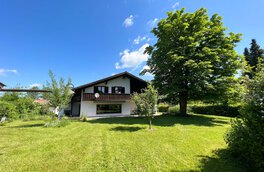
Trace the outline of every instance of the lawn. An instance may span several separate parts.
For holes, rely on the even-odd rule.
[[[5,126],[0,127],[0,171],[74,171],[235,171],[243,171],[241,165],[233,159],[228,157],[225,150],[226,146],[223,137],[225,132],[230,126],[229,122],[230,118],[226,117],[199,115],[193,115],[189,117],[161,116],[155,118],[153,122],[154,131],[149,131],[146,119],[140,118],[112,118],[91,120],[87,122],[80,122],[76,121],[63,128],[43,128],[44,121],[15,121]]]

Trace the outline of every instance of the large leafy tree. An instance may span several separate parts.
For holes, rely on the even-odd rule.
[[[62,78],[61,77],[59,81],[56,80],[55,75],[51,72],[53,71],[49,71],[50,80],[52,81],[48,82],[47,83],[45,87],[43,88],[51,92],[49,93],[44,93],[43,97],[49,101],[50,106],[55,107],[53,108],[58,108],[59,113],[60,112],[62,108],[66,108],[69,104],[71,100],[73,93],[71,90],[71,81],[70,77],[66,83],[65,84],[65,80]]]
[[[215,13],[212,17],[208,16],[206,9],[202,8],[193,13],[186,13],[184,8],[175,12],[168,12],[167,18],[161,20],[158,24],[151,32],[157,37],[157,41],[155,45],[146,48],[146,52],[151,56],[147,62],[149,69],[143,71],[143,73],[148,72],[154,74],[154,84],[158,89],[160,93],[173,100],[179,99],[180,105],[180,111],[182,115],[186,115],[187,105],[188,98],[194,96],[198,97],[207,91],[211,90],[216,91],[217,86],[218,86],[228,78],[233,76],[240,64],[240,58],[234,49],[236,45],[236,43],[240,41],[241,34],[236,34],[232,33],[226,34],[227,28],[223,26],[222,17]]]

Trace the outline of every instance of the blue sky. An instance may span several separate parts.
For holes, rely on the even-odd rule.
[[[98,0],[94,1],[80,0],[71,1],[67,0],[60,1],[48,0],[43,1],[39,0],[1,0],[0,5],[0,82],[4,83],[10,87],[14,87],[18,85],[26,87],[33,85],[43,84],[48,79],[48,70],[50,69],[58,76],[67,77],[71,77],[75,86],[83,84],[117,73],[124,71],[130,72],[138,76],[139,73],[145,65],[145,62],[148,57],[142,53],[147,45],[155,44],[155,39],[150,32],[151,28],[162,18],[166,17],[166,12],[179,9],[185,7],[187,12],[193,12],[199,8],[204,7],[208,9],[210,15],[217,13],[223,16],[223,21],[230,31],[243,34],[243,40],[238,44],[237,51],[242,54],[244,47],[248,46],[252,38],[256,38],[259,44],[264,48],[264,10],[264,0],[255,0],[251,1],[245,0],[194,0],[190,1],[176,0]],[[150,76],[144,76],[144,78],[149,80]]]

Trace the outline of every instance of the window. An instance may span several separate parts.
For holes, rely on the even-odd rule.
[[[94,93],[108,93],[108,87],[106,86],[94,86]]]
[[[117,94],[124,94],[125,92],[125,88],[124,87],[114,86],[116,87],[112,87],[112,93]]]
[[[122,108],[121,104],[97,104],[97,109],[96,113],[98,114],[102,114],[117,113],[121,113],[121,106]]]

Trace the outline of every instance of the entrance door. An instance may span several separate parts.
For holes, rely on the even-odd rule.
[[[79,116],[80,116],[80,106],[81,106],[80,102],[74,102],[72,105],[72,116],[76,117]]]

